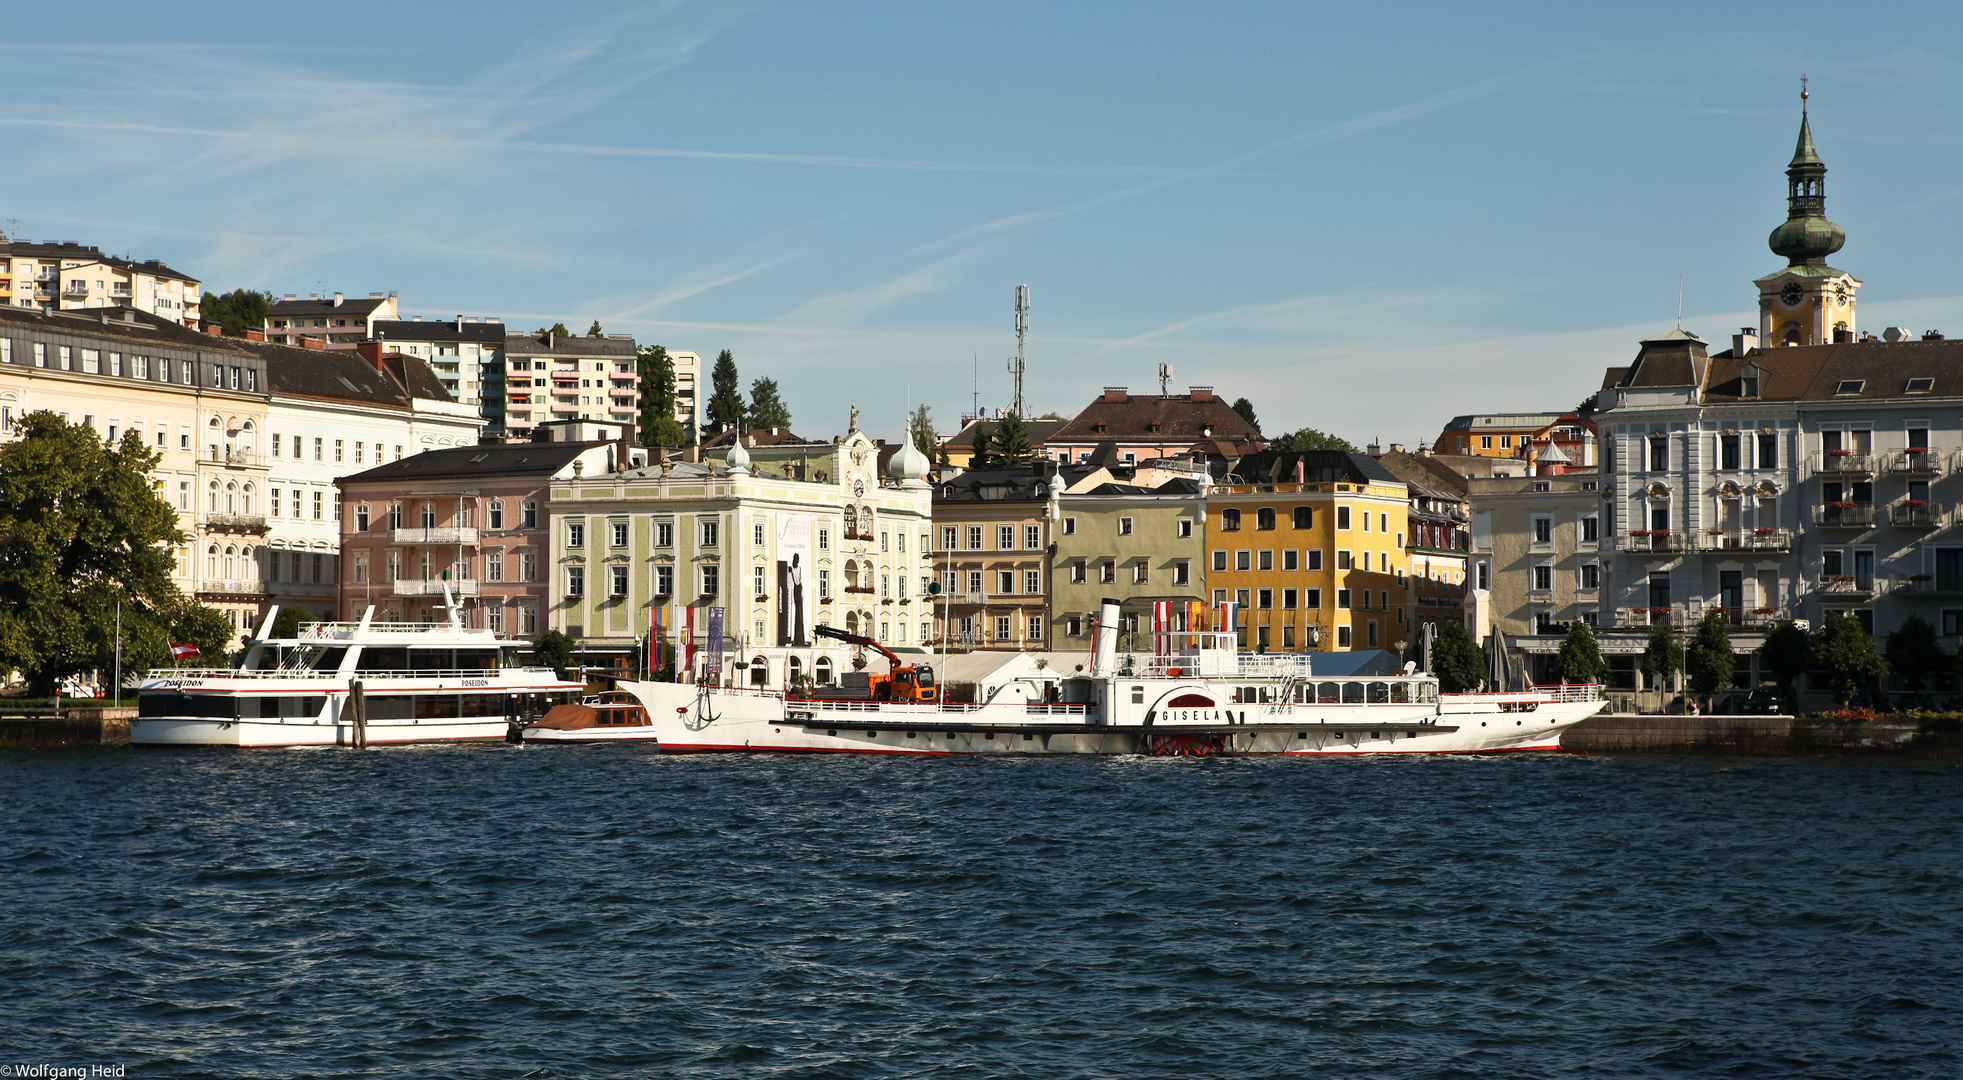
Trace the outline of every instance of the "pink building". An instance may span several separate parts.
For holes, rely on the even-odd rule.
[[[545,629],[544,614],[552,608],[551,538],[548,502],[552,480],[613,472],[622,446],[614,441],[484,445],[428,451],[341,478],[341,555],[340,608],[354,620],[372,603],[378,622],[422,622],[443,619],[445,581],[463,609],[466,626],[489,628],[512,637],[532,637]]]

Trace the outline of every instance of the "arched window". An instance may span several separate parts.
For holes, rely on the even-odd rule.
[[[848,538],[855,538],[858,533],[857,523],[858,519],[856,508],[848,504],[844,509],[844,535]]]
[[[207,578],[216,579],[220,577],[220,548],[214,544],[208,548],[208,557]]]
[[[815,681],[818,685],[830,685],[833,681],[833,666],[829,657],[819,657],[814,663]]]
[[[1273,508],[1258,508],[1256,512],[1257,523],[1256,530],[1274,530],[1276,526],[1276,514]]]
[[[242,486],[241,497],[241,513],[248,515],[253,514],[254,490],[254,485],[249,482]]]
[[[858,586],[858,564],[856,560],[846,559],[843,569],[847,591],[855,591]]]
[[[209,485],[208,492],[208,511],[214,514],[219,512],[220,506],[220,486],[218,480],[212,480]]]
[[[236,568],[236,548],[228,545],[224,551],[223,576],[225,580],[233,580],[237,579]]]
[[[787,685],[795,685],[803,675],[803,664],[800,658],[796,656],[788,657],[787,680]]]
[[[1221,527],[1223,531],[1238,531],[1241,527],[1241,512],[1236,509],[1224,509],[1221,513]]]
[[[846,615],[845,626],[847,634],[857,634],[859,625],[858,617],[856,612],[848,611]]]
[[[238,486],[235,482],[228,482],[225,486],[224,509],[227,514],[237,513],[236,505]]]
[[[769,686],[769,665],[767,659],[762,656],[755,656],[751,661],[749,672],[751,686],[760,688]]]
[[[1305,506],[1298,506],[1293,509],[1293,527],[1297,529],[1307,529],[1313,527],[1313,511],[1311,507]]]
[[[242,548],[240,565],[248,580],[262,580],[264,575],[258,559],[256,549],[248,545]]]
[[[503,518],[504,512],[503,501],[494,499],[489,502],[487,524],[491,530],[501,530],[504,526]]]
[[[875,523],[873,509],[867,505],[862,505],[859,510],[860,524],[860,535],[870,538],[873,533]]]

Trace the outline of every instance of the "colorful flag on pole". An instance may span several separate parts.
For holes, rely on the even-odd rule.
[[[658,604],[650,608],[648,659],[648,667],[647,678],[652,679],[658,676],[661,668],[663,639],[665,627],[665,607]]]
[[[685,624],[681,649],[681,665],[680,670],[684,679],[692,677],[695,652],[694,629],[696,608],[692,605],[685,607]]]
[[[1171,601],[1156,601],[1153,605],[1154,654],[1163,659],[1171,654],[1172,606]]]
[[[1238,631],[1238,604],[1230,601],[1220,603],[1220,613],[1218,631],[1225,633],[1233,633]]]
[[[194,645],[179,643],[172,643],[171,647],[173,658],[178,660],[200,656],[202,651]]]

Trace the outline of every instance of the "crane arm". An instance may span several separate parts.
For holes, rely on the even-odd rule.
[[[819,624],[814,627],[814,632],[820,636],[874,649],[887,659],[892,667],[896,669],[903,666],[900,657],[875,639],[838,630],[823,624]]]

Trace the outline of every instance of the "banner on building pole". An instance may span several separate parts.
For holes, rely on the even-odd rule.
[[[679,677],[685,680],[693,678],[693,666],[696,650],[694,635],[696,608],[692,605],[685,607],[685,625],[681,643]]]
[[[721,674],[723,666],[723,640],[725,607],[710,607],[708,612],[707,639],[705,645],[707,653],[704,665],[705,674]]]

